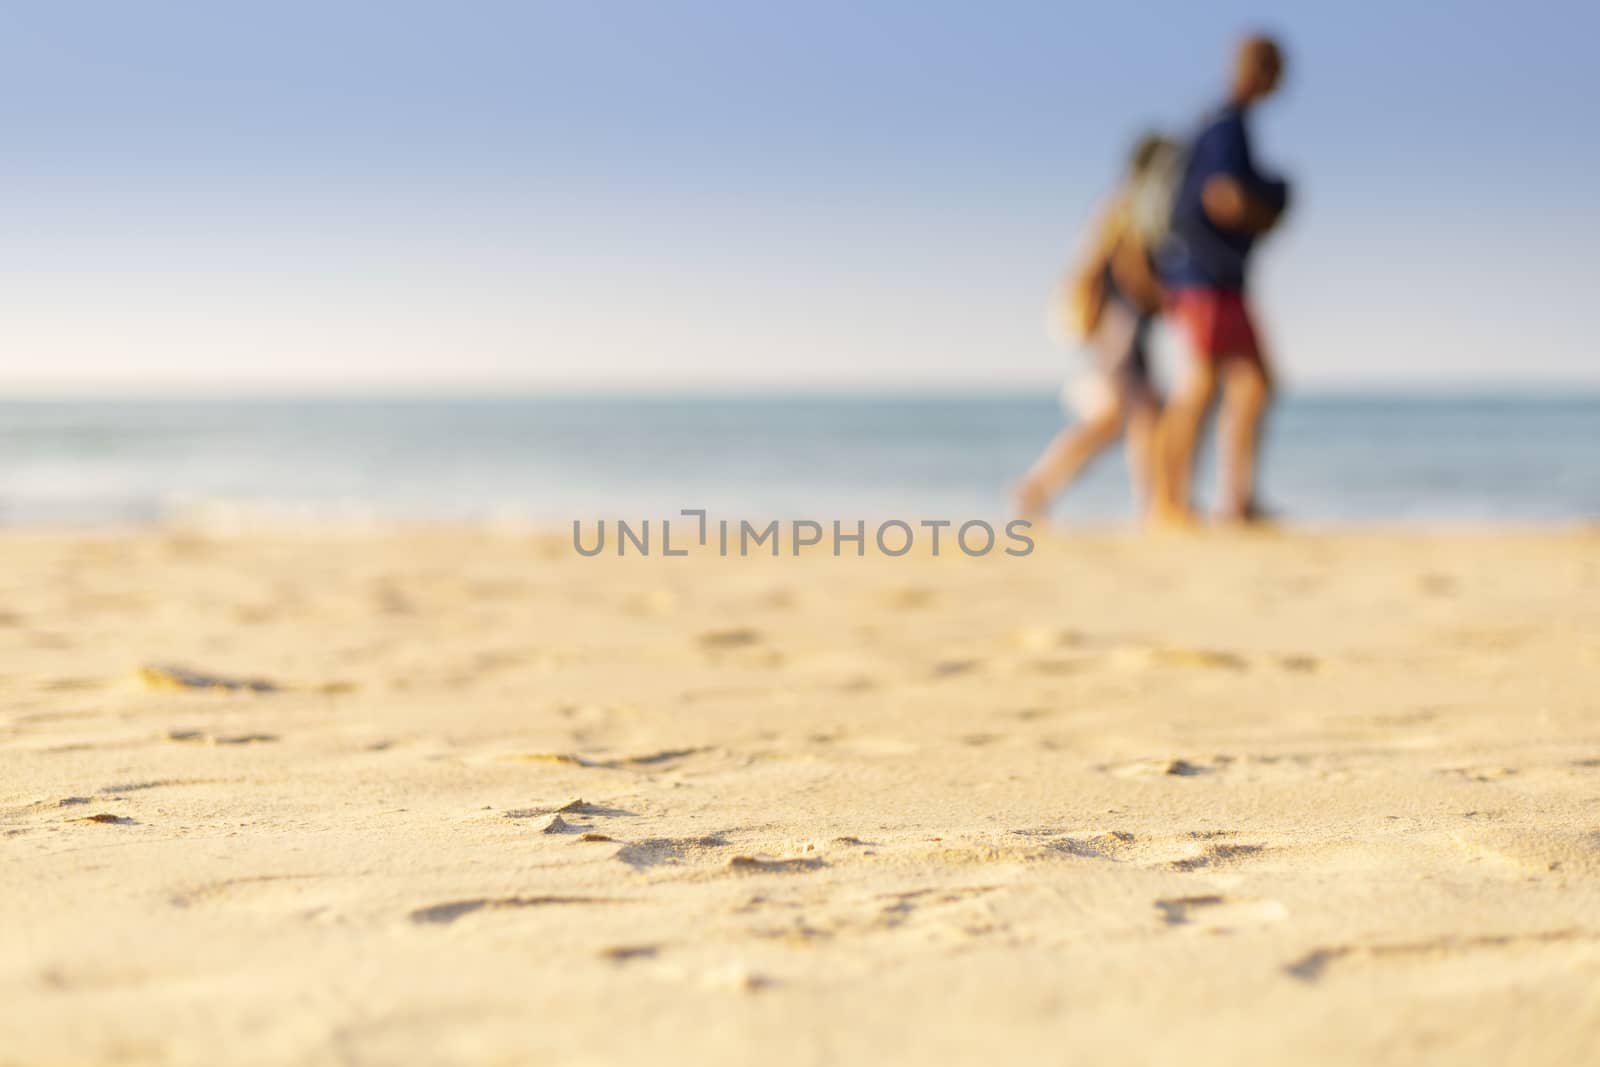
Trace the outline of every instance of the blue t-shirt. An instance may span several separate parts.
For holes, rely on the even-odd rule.
[[[1230,103],[1214,115],[1194,140],[1184,175],[1175,197],[1169,235],[1158,257],[1163,279],[1170,288],[1200,287],[1236,291],[1244,289],[1246,263],[1255,237],[1244,231],[1220,228],[1209,219],[1202,205],[1202,191],[1212,177],[1227,176],[1239,181],[1248,192],[1281,209],[1287,198],[1286,182],[1261,175],[1254,166],[1244,112]]]

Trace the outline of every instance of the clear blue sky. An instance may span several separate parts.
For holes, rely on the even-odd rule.
[[[1257,154],[1298,183],[1296,213],[1257,264],[1260,305],[1286,378],[1304,384],[1600,382],[1590,298],[1600,240],[1597,9],[1593,4],[1414,3],[1330,4],[951,2],[502,2],[179,3],[5,3],[0,72],[6,195],[0,203],[0,389],[577,385],[1026,384],[1059,378],[1069,361],[1044,335],[1045,305],[1082,222],[1141,126],[1186,127],[1221,91],[1231,40],[1253,26],[1279,32],[1290,48],[1289,86],[1258,118]]]

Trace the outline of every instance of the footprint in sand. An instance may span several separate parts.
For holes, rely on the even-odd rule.
[[[524,762],[557,764],[578,767],[585,767],[596,766],[593,762],[571,753],[536,752],[534,753],[515,753],[504,756],[504,759]]]
[[[214,745],[242,745],[275,742],[279,740],[278,735],[263,733],[213,734],[200,730],[170,730],[164,735],[168,741]]]
[[[652,589],[631,594],[623,601],[623,610],[630,614],[650,617],[669,615],[680,606],[680,596],[668,589]]]
[[[680,692],[679,699],[683,704],[695,704],[718,701],[748,701],[771,697],[780,691],[767,686],[749,685],[713,686],[686,689]]]
[[[1454,596],[1458,589],[1458,582],[1452,576],[1438,573],[1426,573],[1419,576],[1417,580],[1417,588],[1426,595],[1444,598]]]
[[[1086,642],[1084,636],[1077,631],[1048,626],[1033,626],[1020,629],[1014,633],[1013,640],[1018,647],[1026,651],[1041,652],[1063,648],[1080,646]]]
[[[572,753],[512,753],[498,758],[527,762],[550,763],[575,767],[609,769],[613,770],[651,768],[675,762],[710,750],[708,745],[684,748],[666,749],[654,752],[603,759],[595,759]]]
[[[568,657],[556,652],[540,649],[519,647],[483,651],[472,657],[470,664],[461,677],[466,680],[475,680],[487,674],[524,670],[546,673],[553,673],[568,665]]]
[[[704,649],[723,649],[746,648],[762,642],[762,635],[757,629],[745,627],[706,631],[697,636],[697,642]]]
[[[814,856],[775,858],[771,859],[748,855],[736,855],[726,860],[725,867],[728,871],[745,874],[778,873],[782,874],[797,873],[818,869],[826,865],[822,859]]]
[[[1318,657],[1301,654],[1265,654],[1250,656],[1225,650],[1171,646],[1152,646],[1132,645],[1113,651],[1111,662],[1128,669],[1147,669],[1170,667],[1233,672],[1249,671],[1255,666],[1273,666],[1292,673],[1316,673],[1325,669],[1326,663]]]
[[[976,673],[984,667],[984,661],[977,659],[955,658],[938,661],[932,665],[930,672],[931,676],[935,678],[947,678]]]
[[[710,663],[772,668],[781,666],[785,660],[783,654],[769,645],[761,632],[752,628],[742,627],[703,632],[695,640]]]
[[[643,754],[620,757],[606,762],[602,765],[614,767],[635,767],[654,766],[679,760],[708,751],[708,746],[694,746],[682,748],[665,749]]]
[[[1001,932],[1007,927],[999,921],[988,897],[1003,888],[994,884],[929,888],[915,888],[873,894],[868,897],[835,899],[825,906],[753,896],[733,912],[756,917],[761,925],[747,928],[751,935],[801,946],[852,936],[882,936],[903,937],[909,932],[920,940],[929,938],[946,943],[964,943]]]
[[[800,603],[800,597],[796,591],[787,587],[778,587],[764,591],[753,600],[758,606],[772,610],[785,611],[794,609]]]
[[[1600,934],[1572,929],[1501,935],[1450,936],[1407,942],[1341,945],[1316,948],[1284,966],[1284,972],[1308,984],[1321,980],[1333,965],[1363,961],[1392,963],[1445,961],[1469,954],[1526,952],[1577,945],[1591,945],[1600,939]],[[1492,969],[1483,973],[1495,975]]]
[[[1499,766],[1479,766],[1438,768],[1436,773],[1458,777],[1468,781],[1484,783],[1499,781],[1517,774],[1516,769]]]
[[[1123,859],[1128,857],[1137,842],[1135,835],[1126,831],[1104,830],[1072,832],[1049,841],[1049,847],[1074,856],[1102,859]]]
[[[1095,767],[1100,772],[1123,778],[1152,778],[1201,779],[1211,776],[1225,776],[1232,780],[1257,781],[1299,781],[1309,777],[1327,777],[1340,769],[1336,760],[1322,754],[1287,753],[1281,754],[1214,755],[1208,758],[1195,756],[1178,757],[1162,756],[1100,764]]]
[[[280,686],[264,679],[235,677],[205,673],[170,664],[142,665],[138,671],[138,677],[148,687],[154,689],[204,690],[215,691],[267,693],[279,691]]]
[[[1220,895],[1198,895],[1159,899],[1153,902],[1166,925],[1186,927],[1204,933],[1223,933],[1239,928],[1263,925],[1285,919],[1289,912],[1279,901],[1268,899],[1236,898]]]
[[[39,684],[39,688],[51,692],[84,692],[100,690],[108,687],[109,683],[107,679],[94,677],[61,677],[43,681]]]
[[[111,796],[161,788],[195,785],[228,784],[240,779],[208,778],[171,778],[117,783],[100,788],[99,794],[103,796]]]
[[[922,610],[930,607],[938,600],[938,595],[934,589],[916,587],[908,587],[886,591],[881,597],[881,604],[894,610],[909,611]]]
[[[1204,869],[1215,869],[1233,866],[1241,859],[1257,856],[1267,851],[1267,846],[1259,844],[1250,844],[1223,842],[1214,842],[1203,845],[1193,854],[1165,861],[1166,867],[1178,871],[1192,871]]]
[[[963,942],[986,937],[1003,932],[1007,926],[998,920],[989,898],[1004,888],[997,885],[984,884],[942,888],[923,888],[880,894],[875,897],[878,908],[864,926],[868,932],[885,932],[917,929],[941,940]]]
[[[409,920],[416,924],[449,925],[467,915],[477,912],[574,905],[597,905],[629,902],[617,898],[585,896],[541,895],[530,896],[482,897],[450,901],[418,908],[409,913]]]
[[[224,904],[236,906],[243,902],[258,903],[263,896],[271,897],[276,894],[282,883],[301,883],[325,880],[328,876],[315,874],[270,874],[223,879],[173,890],[169,899],[173,907],[186,908]],[[304,902],[297,890],[283,895],[295,901],[295,907],[303,910]]]
[[[1115,650],[1112,661],[1130,669],[1148,669],[1156,667],[1177,667],[1237,671],[1248,670],[1249,664],[1245,657],[1226,651],[1179,647],[1149,646],[1136,645]]]
[[[1485,860],[1525,874],[1563,878],[1600,878],[1600,831],[1572,832],[1525,828],[1485,826],[1451,833],[1452,841],[1474,860]]]
[[[1235,761],[1234,757],[1227,755],[1218,755],[1208,759],[1202,758],[1156,757],[1099,765],[1096,769],[1120,778],[1142,778],[1167,776],[1185,778],[1219,773],[1229,768]]]
[[[592,803],[580,797],[572,799],[557,807],[546,809],[530,809],[550,812],[611,818],[616,817],[630,817],[638,814],[626,809],[600,804]]]
[[[1084,658],[1074,658],[1057,657],[1034,659],[1026,662],[1023,666],[1032,673],[1056,677],[1081,673],[1092,667],[1092,662]]]
[[[637,870],[666,865],[680,865],[703,859],[715,859],[719,850],[730,847],[730,843],[719,832],[695,837],[669,838],[656,838],[624,844],[615,854],[615,859]]]
[[[606,835],[594,833],[592,823],[571,821],[577,817],[606,818],[629,816],[636,814],[623,809],[590,803],[579,797],[559,805],[516,809],[509,809],[501,813],[501,817],[513,820],[536,820],[535,829],[538,833],[555,835],[566,834],[580,834],[582,840],[611,840]]]
[[[1234,831],[1194,831],[1179,836],[1141,837],[1126,831],[1103,829],[1065,831],[1047,828],[1012,831],[1019,836],[1037,839],[1050,851],[1078,857],[1128,863],[1182,872],[1226,869],[1271,850],[1266,844],[1232,840],[1239,835]]]
[[[660,946],[652,944],[639,944],[637,945],[621,945],[609,946],[600,950],[598,954],[601,959],[618,963],[631,962],[637,960],[654,958],[658,955]]]

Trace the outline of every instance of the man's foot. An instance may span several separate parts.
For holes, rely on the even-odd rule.
[[[1156,501],[1146,512],[1146,521],[1149,526],[1158,530],[1188,531],[1199,527],[1199,520],[1193,511],[1167,501]]]
[[[1218,514],[1217,521],[1224,524],[1257,527],[1263,527],[1275,525],[1281,521],[1281,515],[1273,509],[1263,506],[1254,500],[1241,509],[1226,509]]]

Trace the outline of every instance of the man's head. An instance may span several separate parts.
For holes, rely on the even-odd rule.
[[[1241,42],[1235,62],[1232,91],[1235,101],[1242,104],[1252,103],[1270,95],[1279,85],[1283,74],[1284,59],[1282,50],[1276,41],[1266,35],[1252,35]]]

